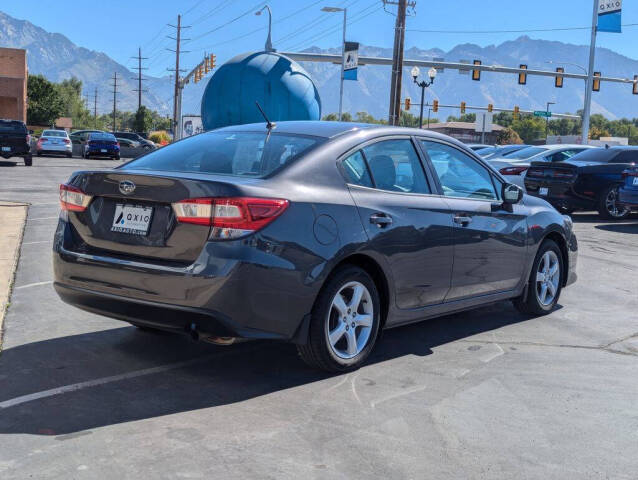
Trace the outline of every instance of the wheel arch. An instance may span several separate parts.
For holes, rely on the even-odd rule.
[[[558,246],[561,252],[561,256],[563,261],[563,267],[561,271],[561,286],[565,287],[567,281],[569,269],[569,256],[567,242],[563,234],[557,231],[551,231],[545,235],[541,243],[548,239],[554,241]]]

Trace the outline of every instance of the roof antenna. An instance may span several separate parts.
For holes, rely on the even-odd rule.
[[[267,125],[266,126],[269,131],[276,127],[276,123],[270,121],[262,108],[258,102],[259,101],[255,101],[257,107],[262,115],[266,121]]]

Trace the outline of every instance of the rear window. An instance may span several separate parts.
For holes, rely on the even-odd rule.
[[[0,121],[0,132],[5,132],[3,133],[9,132],[26,133],[26,127],[23,122],[15,121]]]
[[[509,159],[527,159],[533,156],[541,153],[548,150],[547,148],[537,147],[528,147],[517,151],[506,156]]]
[[[160,149],[122,166],[123,169],[137,169],[182,172],[196,172],[255,177],[265,177],[283,166],[292,162],[319,142],[319,138],[274,133],[270,134],[245,132],[211,132],[194,136]]]
[[[111,134],[107,133],[90,133],[89,138],[91,140],[100,140],[111,141],[115,142],[116,138]]]
[[[601,148],[594,148],[592,149],[586,149],[570,158],[570,160],[584,161],[589,162],[602,162],[606,163],[616,156],[619,152],[618,150],[614,150]]]
[[[66,136],[67,136],[65,131],[53,130],[46,130],[42,132],[42,136],[51,137],[62,137],[66,138]]]

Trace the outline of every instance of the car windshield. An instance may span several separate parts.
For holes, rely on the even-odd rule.
[[[91,133],[89,137],[92,140],[101,140],[112,141],[116,141],[116,139],[112,134],[106,133]]]
[[[47,130],[43,131],[42,136],[49,137],[62,137],[66,138],[67,135],[65,131],[53,130]]]
[[[539,147],[528,147],[517,151],[506,156],[509,159],[527,159],[533,156],[541,153],[548,150],[547,148]]]
[[[184,172],[198,172],[257,177],[264,177],[285,165],[290,163],[319,142],[319,138],[274,133],[270,134],[246,132],[211,132],[206,134],[194,136],[157,150],[150,154],[124,165],[122,169],[136,169]]]

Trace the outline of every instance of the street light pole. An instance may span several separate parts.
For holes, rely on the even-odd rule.
[[[424,95],[425,89],[433,84],[436,76],[436,69],[432,67],[428,72],[430,80],[429,82],[425,81],[418,82],[417,78],[420,72],[419,68],[415,66],[412,68],[411,73],[414,82],[417,86],[421,88],[421,98],[420,107],[419,124],[419,128],[423,128]],[[428,120],[428,127],[429,125],[429,118]]]
[[[344,75],[345,59],[346,28],[347,16],[347,8],[333,7],[323,7],[320,11],[329,12],[343,12],[343,24],[342,47],[342,59],[341,63],[340,84],[339,109],[339,121],[342,120],[343,98]]]
[[[588,142],[590,121],[591,105],[591,101],[593,86],[593,76],[597,27],[599,0],[593,0],[593,12],[591,32],[590,51],[585,94],[584,101],[584,105],[582,125],[582,144],[586,145]]]
[[[263,10],[267,10],[269,15],[268,30],[268,34],[265,46],[265,51],[268,52],[273,52],[274,50],[272,46],[271,36],[272,16],[271,10],[268,4],[267,4],[254,14],[260,16],[263,11]]]

